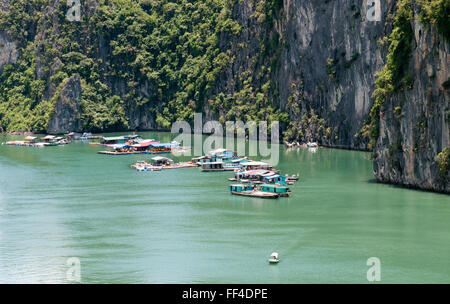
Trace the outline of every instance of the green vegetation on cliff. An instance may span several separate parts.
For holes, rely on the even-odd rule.
[[[442,34],[443,34],[446,39],[450,41],[450,1],[446,0],[419,0],[422,9],[422,13],[420,16],[420,21],[425,24],[430,24],[436,27],[437,31]]]
[[[385,65],[381,71],[376,74],[377,78],[375,82],[376,88],[372,96],[374,102],[370,114],[370,123],[369,128],[365,127],[363,132],[370,135],[371,140],[369,146],[373,149],[379,136],[379,126],[381,106],[385,103],[388,96],[402,88],[408,81],[408,76],[406,72],[409,66],[411,55],[411,41],[413,34],[410,22],[413,17],[413,13],[411,4],[411,0],[399,0],[397,3],[397,9],[391,34],[386,38],[389,45],[388,52]]]
[[[240,33],[241,26],[231,18],[232,0],[195,1],[181,0],[174,1],[164,0],[98,0],[95,6],[89,5],[96,2],[83,1],[81,22],[69,22],[66,17],[66,1],[28,0],[11,0],[10,12],[0,14],[0,30],[5,31],[19,42],[21,56],[17,64],[5,66],[0,77],[0,116],[2,128],[6,130],[45,130],[49,117],[47,110],[52,107],[52,96],[63,81],[74,74],[79,74],[82,79],[82,90],[83,128],[96,131],[111,130],[129,127],[127,114],[142,107],[153,114],[159,127],[166,128],[175,120],[183,119],[190,121],[193,117],[194,112],[202,110],[204,99],[211,93],[218,76],[230,60],[229,45],[223,42]]]
[[[221,74],[233,61],[231,50],[243,28],[231,15],[237,0],[112,0],[82,1],[81,22],[70,22],[66,17],[66,1],[49,0],[11,0],[10,11],[0,14],[0,29],[19,42],[20,57],[17,63],[5,66],[0,76],[0,128],[11,131],[20,130],[42,131],[47,127],[56,98],[52,98],[65,80],[76,74],[81,76],[82,110],[81,118],[84,130],[99,131],[110,131],[130,128],[133,117],[144,115],[151,120],[154,127],[166,129],[176,120],[192,121],[195,112],[204,112],[205,106],[211,108],[221,120],[262,120],[287,122],[288,116],[278,108],[277,85],[271,79],[271,74],[278,66],[281,49],[279,36],[273,29],[273,24],[283,5],[282,0],[265,0],[257,2],[257,17],[263,29],[259,36],[261,48],[258,58],[252,58],[253,66],[240,76],[232,93],[221,93],[216,90],[216,83]]]

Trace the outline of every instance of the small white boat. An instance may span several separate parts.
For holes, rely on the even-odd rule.
[[[270,264],[275,264],[279,262],[279,257],[277,252],[273,252],[270,257],[268,261],[269,261]]]
[[[145,171],[161,171],[163,168],[163,166],[156,166],[149,164],[144,161],[140,161],[130,167],[137,169],[135,170],[140,171],[142,172]]]

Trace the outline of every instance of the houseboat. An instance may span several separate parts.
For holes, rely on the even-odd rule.
[[[249,197],[262,198],[269,198],[274,199],[279,197],[279,195],[275,193],[266,192],[260,191],[255,189],[253,185],[241,184],[234,184],[229,186],[229,191],[230,189],[231,194]]]

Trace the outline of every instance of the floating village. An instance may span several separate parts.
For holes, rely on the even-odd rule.
[[[74,140],[88,141],[90,145],[104,146],[105,150],[96,152],[99,154],[115,156],[140,154],[147,155],[156,155],[147,159],[138,161],[129,167],[140,172],[148,172],[187,168],[199,168],[199,172],[221,172],[228,171],[233,174],[228,179],[229,184],[228,189],[232,195],[258,198],[273,199],[290,196],[291,192],[289,186],[299,180],[299,174],[293,175],[283,174],[269,163],[253,160],[248,157],[238,156],[236,152],[229,149],[220,148],[209,151],[206,155],[194,158],[190,161],[176,163],[171,158],[163,156],[168,154],[189,151],[190,147],[183,147],[176,141],[162,143],[153,139],[144,139],[136,134],[112,137],[95,136],[90,133],[79,134],[72,132],[62,136],[48,135],[44,137],[27,136],[21,141],[9,141],[1,144],[6,145],[33,147],[55,147],[69,144]]]

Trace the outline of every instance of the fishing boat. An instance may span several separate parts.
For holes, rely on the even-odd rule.
[[[273,252],[270,256],[269,260],[268,260],[270,264],[275,264],[279,262],[279,256],[277,252]]]
[[[275,193],[265,192],[257,190],[256,190],[254,185],[250,184],[234,184],[229,186],[229,191],[230,189],[231,194],[249,197],[260,198],[266,198],[275,199],[279,197],[279,195]]]
[[[282,185],[268,184],[262,184],[258,186],[258,190],[259,190],[266,193],[273,193],[277,194],[281,197],[288,197],[291,193],[290,189],[287,187]]]

